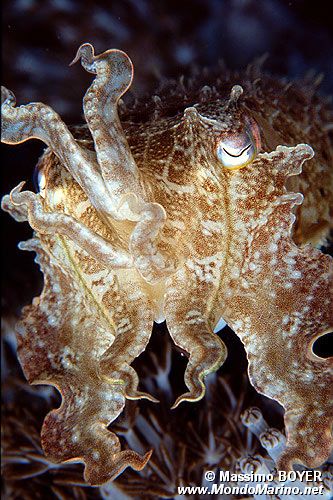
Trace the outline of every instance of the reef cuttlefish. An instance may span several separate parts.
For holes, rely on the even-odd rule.
[[[125,111],[121,122],[118,114],[119,100],[132,84],[133,68],[129,57],[120,50],[109,50],[96,56],[90,43],[81,45],[73,62],[80,60],[85,70],[96,75],[82,102],[87,125],[70,131],[53,109],[39,102],[16,107],[13,92],[2,88],[2,142],[14,145],[35,137],[49,145],[40,162],[39,193],[23,190],[23,181],[2,199],[2,207],[18,221],[27,221],[34,230],[34,238],[19,244],[22,250],[35,251],[45,278],[42,294],[23,310],[23,318],[17,326],[19,358],[29,383],[54,385],[62,394],[62,405],[46,416],[42,430],[42,443],[46,454],[55,462],[81,459],[85,464],[85,480],[94,485],[113,479],[128,466],[141,470],[152,453],[142,456],[132,450],[122,450],[117,436],[106,428],[123,410],[126,399],[155,398],[138,390],[138,376],[130,364],[147,346],[154,322],[166,321],[172,340],[190,355],[184,379],[189,390],[174,402],[197,401],[205,395],[204,376],[218,369],[227,357],[226,347],[213,328],[221,316],[246,346],[251,383],[258,391],[284,405],[287,444],[279,458],[278,467],[287,471],[296,462],[312,468],[326,460],[332,448],[332,359],[317,357],[312,350],[313,341],[333,328],[332,259],[317,249],[327,236],[332,219],[333,149],[329,137],[333,119],[328,104],[314,93],[261,74],[253,67],[242,75],[222,74],[213,87],[175,91],[167,97],[156,98],[154,109],[137,110]]]

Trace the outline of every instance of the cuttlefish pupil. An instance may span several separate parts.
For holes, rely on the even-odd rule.
[[[228,152],[226,148],[223,148],[224,152],[230,156],[237,158],[238,158],[244,154],[242,153],[244,153],[253,145],[249,144],[239,153],[238,154],[234,154],[229,151]]]

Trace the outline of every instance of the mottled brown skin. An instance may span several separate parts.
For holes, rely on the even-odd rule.
[[[320,244],[327,236],[332,214],[332,146],[328,133],[332,114],[315,96],[262,75],[254,67],[243,75],[228,75],[213,88],[169,94],[151,114],[145,106],[123,114],[128,117],[121,125],[117,115],[118,100],[131,83],[131,63],[123,52],[110,50],[96,57],[90,45],[84,43],[77,56],[88,71],[98,74],[83,101],[88,127],[75,129],[76,142],[54,111],[39,103],[13,108],[13,95],[5,89],[3,103],[4,128],[3,141],[12,145],[37,136],[50,146],[40,163],[46,184],[38,195],[22,190],[22,183],[3,199],[2,207],[20,221],[27,220],[35,231],[34,239],[21,246],[37,252],[46,283],[41,296],[25,309],[19,328],[19,357],[29,382],[56,385],[63,397],[62,406],[47,416],[42,429],[43,449],[55,462],[80,458],[86,463],[85,478],[92,484],[100,484],[117,476],[127,465],[140,470],[150,458],[129,450],[121,452],[118,438],[105,428],[121,413],[126,399],[154,398],[138,391],[138,377],[129,364],[146,348],[154,322],[165,319],[174,342],[190,354],[184,378],[189,391],[175,402],[196,401],[204,396],[204,376],[220,367],[227,355],[225,346],[213,330],[221,315],[241,339],[247,351],[251,381],[258,391],[280,402],[285,408],[287,443],[277,465],[284,470],[298,462],[312,468],[325,461],[332,447],[332,402],[331,398],[332,360],[319,358],[310,351],[313,341],[332,327],[332,259],[306,243]]]

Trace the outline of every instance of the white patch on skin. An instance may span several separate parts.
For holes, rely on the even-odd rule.
[[[243,324],[244,324],[242,320],[236,320],[238,321],[233,322],[232,327],[235,331],[239,331],[243,326]]]
[[[290,335],[295,335],[293,334],[297,333],[298,329],[298,326],[295,321],[295,324],[290,327]]]
[[[236,230],[242,230],[244,226],[244,225],[243,221],[239,220],[238,220],[233,223],[233,228]]]
[[[58,323],[58,319],[55,317],[51,315],[49,315],[47,319],[48,320],[48,324],[53,327],[57,325]]]
[[[290,319],[289,315],[285,315],[282,319],[282,324],[285,325],[289,323]]]
[[[301,376],[304,382],[308,383],[312,382],[314,378],[314,374],[312,372],[308,371],[307,372],[303,372],[300,376]]]
[[[286,263],[290,265],[294,265],[296,262],[294,258],[288,257],[282,257],[282,260]]]
[[[80,434],[79,432],[75,432],[74,434],[73,432],[71,439],[73,443],[77,443],[78,442],[80,438]]]
[[[59,367],[57,363],[55,361],[55,357],[53,353],[49,352],[47,353],[47,357],[51,365],[51,367],[55,370],[57,370]]]
[[[222,265],[222,254],[218,253],[208,257],[200,259],[187,260],[186,263],[187,267],[194,272],[198,279],[203,282],[215,283],[218,284],[220,276],[220,269]]]
[[[278,246],[274,243],[272,243],[268,246],[268,250],[273,253],[274,253],[278,250]]]
[[[187,313],[185,317],[187,319],[200,316],[201,317],[202,315],[201,311],[197,310],[192,310],[188,312]]]
[[[69,369],[73,367],[74,366],[72,362],[70,360],[66,359],[61,359],[61,363],[64,368]]]
[[[75,400],[76,400],[76,404],[80,407],[83,406],[84,402],[84,399],[80,397],[76,397]]]
[[[235,267],[231,268],[231,269],[229,274],[231,278],[236,279],[240,276],[240,272],[238,268]]]
[[[129,319],[128,318],[124,318],[118,323],[117,328],[117,334],[123,334],[133,329],[133,325]]]
[[[205,229],[209,232],[207,233],[221,233],[223,229],[223,225],[221,222],[217,222],[210,220],[205,220],[200,222],[204,229]]]
[[[169,221],[170,226],[175,227],[175,228],[180,230],[185,231],[186,227],[185,223],[179,220],[171,220],[173,221]]]
[[[190,319],[186,321],[186,324],[191,324],[193,325],[197,324],[201,324],[205,322],[204,318],[200,317],[198,317],[196,318]]]
[[[59,285],[60,284],[54,283],[52,287],[52,291],[56,294],[56,293],[60,293],[61,289]]]
[[[164,177],[156,175],[156,178],[160,178],[160,179],[170,191],[175,191],[173,192],[179,193],[194,194],[196,189],[194,185],[189,184],[185,185],[181,185],[170,181]]]
[[[245,280],[247,279],[242,278],[241,282],[241,286],[245,289],[249,289],[250,286],[249,285],[247,281]]]
[[[138,289],[128,294],[128,300],[132,301],[136,301],[144,298],[144,293],[140,290]]]

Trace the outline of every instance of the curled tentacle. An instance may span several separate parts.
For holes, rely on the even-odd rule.
[[[159,248],[159,235],[166,218],[165,210],[158,204],[149,202],[137,167],[130,150],[117,113],[118,100],[130,86],[133,75],[132,63],[126,54],[117,50],[109,50],[95,57],[91,44],[83,44],[79,49],[73,63],[80,59],[85,69],[97,75],[96,79],[88,90],[84,99],[84,107],[85,115],[95,143],[97,162],[94,154],[78,145],[66,126],[51,108],[41,103],[33,103],[15,109],[15,95],[6,88],[2,88],[2,114],[3,122],[2,141],[9,144],[16,144],[32,138],[38,138],[47,144],[59,158],[89,197],[91,202],[96,209],[109,215],[116,220],[130,220],[138,222],[130,244],[136,267],[147,281],[155,282],[172,272],[175,268],[175,260],[167,256]],[[128,195],[135,199],[135,210],[129,211],[124,200]],[[142,246],[139,240],[146,240],[146,245]],[[152,232],[156,236],[151,238]]]
[[[90,255],[102,263],[109,268],[129,268],[133,267],[133,262],[129,253],[122,250],[113,248],[109,242],[72,217],[64,213],[50,212],[46,211],[43,205],[43,197],[30,191],[20,191],[25,183],[22,182],[12,190],[9,197],[13,208],[19,207],[23,214],[23,209],[26,217],[33,229],[43,234],[61,234],[66,236],[74,241]],[[5,204],[2,208],[6,209]]]
[[[117,101],[127,91],[131,84],[133,79],[133,66],[131,60],[125,52],[117,49],[111,49],[106,51],[99,55],[95,56],[94,51],[94,47],[89,43],[85,43],[80,46],[74,59],[70,64],[70,66],[80,60],[83,67],[86,71],[95,74],[110,76],[112,81],[108,81],[108,85],[113,89],[113,93],[107,97],[109,98],[113,98]],[[109,71],[112,67],[112,73]]]
[[[125,361],[119,368],[120,363],[118,361],[113,363],[107,358],[103,358],[100,363],[100,376],[108,380],[113,380],[118,379],[123,384],[124,388],[124,394],[126,399],[134,400],[145,399],[155,403],[160,402],[150,394],[146,392],[138,390],[139,380],[138,376],[135,370]],[[103,375],[103,373],[107,373],[109,375]],[[110,376],[113,379],[109,379]]]
[[[217,371],[226,359],[227,353],[225,345],[219,337],[211,332],[200,329],[200,336],[195,334],[195,328],[192,332],[188,331],[188,340],[186,349],[190,354],[190,358],[184,375],[184,379],[189,392],[185,393],[177,398],[171,409],[175,409],[179,404],[185,401],[193,402],[198,401],[204,397],[206,388],[204,382],[204,378],[210,373]],[[172,335],[176,343],[183,348],[185,337],[178,340]],[[200,346],[193,340],[200,337]]]
[[[44,273],[44,288],[40,297],[24,309],[22,321],[17,325],[18,339],[18,354],[25,374],[30,383],[54,385],[62,395],[62,402],[59,408],[50,412],[44,422],[42,430],[42,446],[47,456],[56,463],[73,460],[85,462],[85,480],[91,484],[101,484],[113,479],[128,466],[140,471],[149,459],[151,451],[143,455],[131,450],[121,450],[119,439],[108,427],[121,413],[125,405],[124,380],[108,379],[99,375],[99,363],[106,346],[112,344],[114,337],[112,330],[112,322],[101,311],[102,301],[98,303],[78,279],[73,279],[78,271],[68,265],[69,259],[65,248],[56,240],[44,250],[45,241],[51,240],[42,238],[25,242],[24,249],[38,252],[38,261]]]
[[[119,386],[114,385],[113,387],[105,382],[98,382],[98,389],[93,383],[89,394],[77,388],[73,380],[73,388],[64,386],[61,390],[63,401],[60,408],[49,413],[45,419],[41,433],[42,445],[45,452],[50,459],[56,462],[62,462],[76,458],[82,458],[85,464],[84,478],[90,484],[101,484],[114,479],[126,468],[130,467],[136,470],[141,470],[147,463],[153,451],[148,452],[143,456],[132,450],[121,450],[119,439],[115,434],[107,429],[110,419],[114,420],[122,411],[125,400]],[[80,423],[84,420],[85,424]]]
[[[41,103],[32,103],[15,108],[16,101],[14,94],[3,86],[1,92],[2,131],[1,136],[1,141],[7,144],[18,144],[33,138],[39,139],[48,145],[82,188],[88,195],[91,202],[97,209],[112,215],[116,215],[109,198],[108,192],[101,177],[94,153],[82,147],[77,143],[67,127],[56,112],[48,106]]]
[[[153,283],[164,277],[173,273],[177,266],[177,259],[173,256],[167,256],[165,251],[160,250],[158,243],[159,234],[163,227],[166,219],[166,213],[164,208],[157,203],[146,203],[140,208],[141,218],[131,234],[129,247],[136,267],[142,275],[148,282]],[[126,197],[126,202],[130,208],[139,204],[136,197],[130,195]],[[131,209],[135,212],[135,207]]]
[[[84,110],[86,119],[94,141],[98,161],[103,178],[113,203],[117,210],[117,218],[121,220],[127,219],[138,222],[130,239],[130,249],[133,255],[136,267],[146,280],[153,283],[175,271],[176,263],[174,258],[166,255],[159,249],[158,238],[166,219],[166,213],[162,206],[148,201],[148,196],[143,186],[140,173],[135,162],[119,119],[117,107],[120,98],[127,90],[131,84],[133,76],[133,67],[129,58],[124,52],[117,50],[109,50],[95,57],[92,45],[85,43],[79,48],[73,63],[80,60],[83,67],[88,71],[97,75],[84,98]]]
[[[153,320],[149,311],[146,310],[147,304],[142,303],[136,305],[140,310],[131,313],[131,320],[126,319],[126,312],[121,312],[119,318],[115,315],[115,324],[117,336],[111,346],[102,354],[99,364],[99,372],[101,378],[110,379],[120,379],[124,385],[124,391],[126,398],[135,400],[144,398],[153,402],[157,402],[156,398],[145,392],[138,391],[139,378],[136,372],[130,365],[134,359],[140,355],[145,349],[151,336],[151,326]],[[134,333],[140,332],[139,337]]]
[[[164,308],[168,328],[173,341],[182,349],[189,353],[189,361],[185,372],[184,379],[189,391],[178,398],[171,408],[175,408],[183,401],[198,401],[204,396],[205,392],[204,378],[210,373],[217,371],[226,359],[227,351],[225,344],[212,330],[207,321],[207,314],[205,309],[209,304],[203,304],[201,298],[203,288],[213,285],[201,282],[193,276],[190,269],[193,262],[187,261],[187,271],[180,270],[168,280]]]
[[[91,44],[85,43],[79,47],[73,63],[80,60],[83,67],[89,72],[97,75],[94,81],[86,93],[84,100],[84,113],[95,144],[95,148],[102,175],[110,195],[119,202],[121,197],[129,192],[134,192],[140,199],[145,199],[146,195],[140,181],[139,171],[133,158],[119,119],[117,107],[120,97],[124,94],[131,84],[133,76],[133,68],[130,59],[124,52],[117,50],[109,50],[97,56],[94,55],[94,50]]]
[[[2,198],[1,203],[1,208],[5,211],[9,213],[17,222],[24,222],[28,220],[27,213],[27,211],[24,205],[18,205],[13,203],[10,197],[10,195],[6,195]]]

